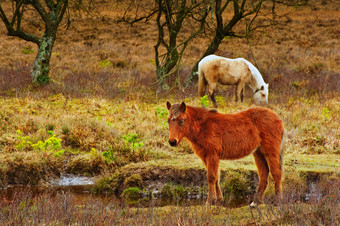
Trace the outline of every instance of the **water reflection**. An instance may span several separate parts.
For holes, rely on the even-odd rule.
[[[159,191],[155,190],[148,192],[142,192],[141,197],[133,202],[128,202],[124,200],[119,196],[107,193],[101,194],[96,194],[93,192],[94,188],[95,178],[91,177],[78,176],[70,174],[63,174],[60,178],[54,179],[45,185],[39,186],[31,186],[27,185],[23,186],[17,185],[13,186],[9,186],[0,190],[1,201],[10,202],[24,194],[32,198],[46,196],[53,198],[62,195],[69,195],[73,197],[76,202],[80,205],[88,200],[99,200],[103,202],[119,202],[125,205],[140,207],[161,206],[166,206],[170,205],[175,206],[182,206],[201,205],[205,203],[206,196],[201,193],[199,194],[191,194],[189,193],[187,198],[163,198]]]
[[[53,180],[50,182],[52,186],[82,186],[93,185],[95,181],[96,180],[92,177],[79,176],[70,174],[63,174],[65,175],[61,175],[61,177]]]

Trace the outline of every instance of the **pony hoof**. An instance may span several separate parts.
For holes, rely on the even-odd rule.
[[[206,205],[217,205],[217,202],[219,202],[215,199],[213,199],[209,200],[209,199],[206,201]]]
[[[223,206],[224,204],[224,199],[222,197],[221,199],[218,199],[217,203],[219,204],[217,205]]]
[[[281,205],[282,203],[282,201],[281,200],[277,201],[277,200],[273,202],[273,205],[277,207]]]
[[[257,204],[254,202],[253,202],[248,206],[251,208],[255,208],[259,205]]]

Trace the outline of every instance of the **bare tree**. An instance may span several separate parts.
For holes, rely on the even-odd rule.
[[[226,37],[248,38],[248,35],[253,31],[261,27],[269,26],[275,23],[276,15],[275,9],[277,4],[283,4],[289,6],[296,6],[306,4],[308,0],[228,0],[224,1],[220,0],[215,0],[214,5],[214,10],[216,22],[215,31],[212,40],[202,56],[196,63],[193,68],[191,73],[186,82],[186,87],[193,81],[197,80],[197,74],[198,64],[201,59],[208,55],[215,53],[223,40]],[[271,10],[270,15],[266,15],[262,18],[265,18],[266,22],[265,24],[257,24],[255,23],[259,16],[262,9],[263,3],[271,4]],[[243,33],[236,33],[234,30],[235,26],[244,19],[246,25]],[[228,7],[232,8],[231,9],[232,15],[231,19],[227,20],[223,20],[223,13],[227,12]]]
[[[159,8],[158,15],[156,20],[158,29],[158,40],[155,46],[155,56],[158,80],[160,85],[164,84],[164,79],[170,74],[174,73],[173,67],[177,66],[176,70],[178,70],[183,54],[189,42],[194,38],[202,31],[209,11],[207,10],[203,10],[200,6],[206,7],[203,1],[199,3],[192,1],[187,5],[187,0],[178,1],[158,0]],[[192,31],[190,35],[180,42],[176,41],[182,27],[183,21],[188,18],[190,18],[199,23],[198,27]],[[166,47],[166,52],[160,60],[160,46]],[[165,28],[168,33],[168,37],[165,36]],[[163,14],[166,20],[162,21],[162,16]]]
[[[178,71],[182,56],[189,42],[193,39],[203,30],[209,11],[207,7],[209,1],[183,0],[155,0],[153,7],[144,16],[140,16],[137,12],[133,20],[126,19],[126,15],[130,8],[125,13],[121,21],[127,22],[132,25],[137,22],[143,20],[147,21],[156,15],[156,20],[158,32],[158,37],[157,42],[154,47],[155,51],[155,55],[156,71],[158,80],[159,88],[161,87],[165,88],[167,84],[165,81],[168,76],[173,74]],[[179,38],[181,28],[186,21],[192,24],[193,27],[192,32],[185,37],[183,35]],[[139,9],[139,5],[135,8]]]
[[[12,12],[5,12],[2,6],[3,3],[0,4],[0,17],[6,27],[9,36],[16,36],[27,41],[32,42],[38,45],[38,52],[34,63],[33,70],[31,74],[33,83],[36,84],[44,84],[49,82],[50,60],[54,43],[56,39],[57,30],[69,4],[68,0],[55,0],[57,1],[49,0],[12,0]],[[32,7],[36,11],[42,20],[45,26],[45,31],[41,37],[33,34],[27,33],[22,29],[22,22],[24,15]],[[10,14],[12,18],[8,18]]]
[[[73,0],[9,0],[6,2],[4,1],[0,2],[0,18],[5,25],[9,36],[15,36],[27,41],[37,44],[38,50],[31,75],[33,84],[41,85],[49,82],[50,60],[54,43],[56,39],[58,28],[65,15],[72,9],[77,10],[83,9],[86,11],[92,10],[93,1]],[[33,19],[45,27],[44,33],[40,36],[36,34],[27,33],[23,27],[24,22]],[[2,7],[7,5],[12,7]],[[68,26],[70,21],[68,16]]]
[[[126,19],[127,12],[131,10],[132,6],[135,1],[131,0],[129,8],[125,13],[122,20],[131,24],[144,20],[149,21],[156,15],[156,19],[158,31],[158,39],[155,47],[155,58],[157,74],[159,85],[166,85],[165,79],[179,69],[181,58],[189,42],[206,29],[212,30],[212,34],[211,41],[202,55],[195,64],[186,82],[186,86],[197,79],[197,70],[199,61],[207,55],[215,53],[225,37],[247,38],[249,43],[249,34],[260,27],[273,25],[277,17],[276,10],[276,4],[283,4],[289,6],[296,6],[304,4],[309,0],[217,0],[213,1],[209,0],[204,1],[190,0],[155,0],[154,4],[148,12],[142,7],[136,7],[134,19]],[[184,34],[180,32],[185,20],[192,20],[199,24],[185,40],[178,41],[178,37]],[[241,32],[237,33],[235,27],[242,21],[245,25],[245,29]],[[265,3],[272,10],[262,10]],[[264,19],[266,23],[259,23],[255,22],[260,18]],[[143,11],[145,16],[139,16]],[[164,48],[166,53],[161,53]],[[212,17],[207,16],[211,13]]]

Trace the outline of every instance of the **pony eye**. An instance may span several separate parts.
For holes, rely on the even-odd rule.
[[[262,94],[262,97],[265,97],[265,94]]]
[[[182,126],[184,122],[184,119],[183,119],[179,121],[179,125]]]

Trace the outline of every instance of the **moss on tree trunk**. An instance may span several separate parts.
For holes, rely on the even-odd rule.
[[[34,63],[33,70],[31,74],[33,83],[35,84],[39,84],[40,85],[48,83],[50,79],[49,75],[50,69],[50,60],[52,53],[53,45],[55,41],[55,35],[45,33],[43,37],[39,40],[42,40],[38,46],[38,52]]]

